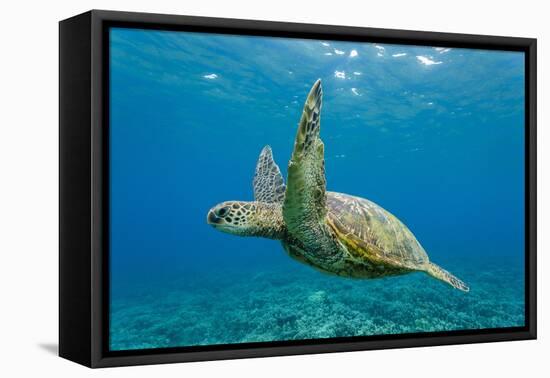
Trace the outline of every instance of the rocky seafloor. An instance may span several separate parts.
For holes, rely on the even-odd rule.
[[[121,350],[288,340],[410,333],[522,326],[524,321],[523,269],[510,264],[455,267],[452,272],[470,284],[471,292],[463,293],[421,273],[374,280],[354,280],[328,276],[293,262],[289,264],[259,271],[253,268],[213,268],[204,272],[195,272],[166,284],[155,284],[146,281],[126,287],[126,295],[118,295],[111,301],[111,325],[110,344],[111,350]]]

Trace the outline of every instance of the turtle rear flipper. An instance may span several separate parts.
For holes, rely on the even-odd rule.
[[[466,292],[470,291],[468,285],[447,271],[435,264],[430,262],[428,265],[426,272],[433,277],[445,282],[454,287],[462,291]]]

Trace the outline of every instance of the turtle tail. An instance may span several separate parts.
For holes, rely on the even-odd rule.
[[[445,282],[454,287],[462,291],[467,292],[469,291],[469,287],[462,281],[447,271],[435,264],[429,262],[426,272],[433,277],[440,280]]]

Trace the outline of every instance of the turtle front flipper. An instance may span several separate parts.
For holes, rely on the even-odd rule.
[[[270,146],[265,146],[262,150],[259,156],[253,181],[254,195],[256,201],[267,203],[282,203],[285,195],[285,186],[282,174],[277,164],[275,163]]]
[[[324,146],[320,136],[320,115],[322,103],[322,92],[321,81],[317,80],[309,92],[303,111],[295,140],[294,148],[288,168],[287,188],[283,205],[283,216],[289,232],[309,245],[312,243],[317,244],[323,243],[323,227],[327,211],[326,206],[326,185],[324,161]]]

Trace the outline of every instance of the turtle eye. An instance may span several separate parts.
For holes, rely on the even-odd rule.
[[[222,217],[226,215],[229,211],[229,207],[227,206],[224,207],[217,210],[217,215],[220,217]]]

